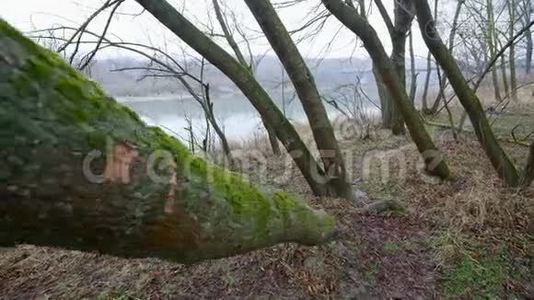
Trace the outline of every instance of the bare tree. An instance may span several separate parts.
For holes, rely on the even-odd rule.
[[[394,1],[394,21],[392,21],[381,0],[374,0],[376,4],[389,32],[393,47],[390,58],[394,65],[401,84],[406,88],[406,75],[405,58],[407,37],[410,30],[414,15],[413,8],[411,1],[404,0]],[[397,105],[390,95],[386,93],[388,96],[382,100],[382,109],[384,117],[383,120],[386,128],[391,128],[394,134],[405,134],[404,120],[401,112]],[[376,80],[380,80],[379,76]]]
[[[232,49],[238,62],[239,62],[243,65],[248,67],[253,74],[254,72],[254,56],[250,50],[248,62],[241,49],[235,39],[228,26],[228,22],[222,10],[218,0],[212,0],[214,11],[219,24],[222,30],[225,39]],[[273,153],[277,156],[281,155],[280,147],[273,128],[268,124],[262,116],[261,117],[262,121],[267,132]],[[242,36],[246,38],[244,34],[240,34]],[[247,45],[250,43],[246,40]]]
[[[339,0],[321,0],[326,8],[349,29],[359,36],[372,59],[383,83],[387,86],[388,92],[400,109],[403,115],[409,131],[419,151],[425,159],[427,171],[442,178],[449,178],[450,172],[444,159],[434,144],[424,126],[423,120],[413,106],[404,86],[402,84],[396,71],[394,65],[386,53],[374,28],[352,7]]]
[[[443,43],[436,29],[430,8],[426,0],[414,0],[417,13],[417,17],[423,37],[429,49],[447,75],[448,79],[469,116],[474,127],[477,136],[480,142],[498,173],[510,187],[519,185],[519,176],[515,167],[512,162],[500,146],[493,133],[486,117],[479,99],[472,88],[468,84],[464,77],[455,60],[447,48]]]
[[[274,50],[277,54],[285,68],[296,90],[305,112],[308,118],[314,138],[324,164],[324,168],[332,183],[331,187],[334,189],[330,193],[337,196],[348,198],[352,198],[352,191],[351,186],[347,179],[346,169],[343,157],[335,136],[334,131],[327,114],[311,72],[285,27],[269,0],[244,0],[259,24]]]
[[[216,117],[213,107],[213,103],[211,99],[210,86],[205,80],[204,76],[206,65],[204,58],[199,60],[198,74],[194,74],[188,67],[187,55],[184,50],[182,54],[184,61],[180,62],[172,55],[158,47],[146,45],[138,43],[132,43],[121,41],[113,41],[106,37],[85,29],[81,30],[78,28],[63,26],[43,30],[33,31],[37,39],[44,39],[54,41],[61,41],[65,42],[61,50],[64,54],[68,40],[54,34],[58,31],[74,31],[84,35],[88,35],[99,40],[98,42],[79,39],[77,41],[76,47],[82,44],[99,44],[90,52],[85,54],[79,61],[90,61],[87,57],[94,57],[96,52],[111,47],[129,51],[147,59],[147,65],[134,67],[121,68],[110,70],[114,72],[145,71],[145,73],[138,80],[143,80],[150,77],[161,78],[171,78],[176,79],[177,83],[185,88],[185,89],[200,106],[203,110],[206,121],[206,136],[202,139],[204,144],[209,144],[209,127],[212,126],[221,143],[222,149],[229,161],[232,160],[230,147],[226,136]],[[42,36],[43,31],[49,35]],[[202,145],[200,145],[204,150],[207,148]],[[193,134],[191,127],[190,135]],[[190,61],[194,59],[189,56]],[[190,137],[189,141],[194,141]]]
[[[315,195],[329,195],[329,180],[325,180],[325,172],[314,158],[296,131],[265,90],[257,81],[249,70],[218,45],[205,35],[165,0],[137,0],[137,2],[193,49],[199,53],[230,78],[245,95],[268,124],[274,128],[277,136],[291,156]]]

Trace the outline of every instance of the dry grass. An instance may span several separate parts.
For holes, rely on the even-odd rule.
[[[522,235],[526,233],[528,224],[534,210],[533,190],[523,192],[505,187],[488,160],[477,142],[472,140],[464,140],[457,143],[453,141],[444,142],[440,147],[446,151],[452,169],[456,177],[455,180],[438,185],[428,184],[415,180],[408,180],[406,187],[406,196],[413,204],[425,208],[420,210],[421,217],[430,218],[447,227],[462,232],[471,232],[479,234],[496,235],[500,240],[505,236],[510,237],[516,234]],[[526,149],[518,149],[523,151],[522,156],[526,157]]]
[[[130,260],[96,254],[29,246],[24,246],[0,252],[0,299],[17,298],[34,298],[42,295],[58,298],[143,299],[177,298],[248,298],[252,297],[301,299],[308,298],[417,298],[441,298],[462,289],[464,283],[442,284],[440,279],[447,275],[446,270],[463,271],[470,268],[453,268],[452,264],[467,262],[460,266],[470,267],[472,261],[482,261],[481,254],[503,245],[511,249],[510,256],[515,260],[525,260],[534,255],[532,244],[526,233],[528,221],[532,219],[534,194],[532,190],[522,193],[503,187],[474,137],[468,135],[458,143],[454,142],[448,133],[436,132],[440,147],[446,154],[456,178],[449,182],[429,182],[417,169],[418,153],[406,138],[390,136],[386,131],[376,130],[370,139],[346,139],[341,142],[342,148],[355,157],[350,163],[354,168],[354,183],[356,187],[366,191],[371,199],[391,198],[401,201],[409,213],[403,216],[371,216],[362,213],[357,204],[337,199],[320,199],[313,197],[294,165],[265,151],[265,158],[247,166],[243,171],[250,176],[251,181],[297,193],[307,200],[312,206],[324,209],[338,219],[339,239],[328,244],[314,247],[303,247],[292,244],[284,244],[239,256],[204,262],[189,266],[152,259],[140,259]],[[369,151],[401,149],[407,164],[406,176],[391,176],[387,182],[373,175],[369,180],[362,181],[361,160]],[[485,270],[499,270],[503,266],[491,260],[488,264],[475,265],[474,271],[486,276]],[[508,149],[519,162],[526,154],[524,147],[507,145]],[[518,295],[529,296],[523,281],[509,286]],[[489,283],[500,285],[505,276],[495,276]],[[400,165],[393,163],[390,172],[397,173]],[[376,174],[374,165],[371,174]],[[478,295],[476,289],[471,296]]]

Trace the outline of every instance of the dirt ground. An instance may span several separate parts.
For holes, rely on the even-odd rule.
[[[503,298],[534,299],[534,241],[527,231],[533,215],[534,192],[520,192],[503,188],[475,139],[469,135],[456,143],[447,132],[435,131],[436,138],[447,157],[455,176],[454,181],[435,183],[416,172],[417,153],[405,138],[391,137],[380,133],[366,140],[344,141],[343,147],[362,159],[369,150],[402,150],[406,161],[413,162],[406,174],[384,180],[372,174],[367,179],[357,172],[353,183],[360,192],[355,202],[333,199],[318,199],[311,196],[302,179],[297,177],[290,182],[280,183],[274,179],[282,167],[270,164],[267,183],[303,195],[313,206],[321,208],[337,217],[339,233],[334,241],[324,245],[313,247],[283,244],[243,255],[188,266],[154,259],[124,259],[97,254],[22,245],[16,249],[0,249],[0,299],[43,299],[88,298],[111,299],[224,298],[290,298],[380,299]],[[395,199],[404,209],[377,213],[361,208],[371,202]],[[518,162],[525,161],[526,148],[508,144],[507,148]],[[360,169],[362,160],[357,158],[353,163],[356,170]],[[392,173],[398,169],[393,162]]]

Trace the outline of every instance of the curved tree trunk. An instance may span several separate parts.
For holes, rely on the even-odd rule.
[[[253,72],[253,66],[252,68],[253,61],[247,62],[244,55],[239,46],[235,40],[233,35],[228,27],[227,22],[220,6],[218,0],[212,0],[213,5],[217,20],[223,31],[226,40],[232,49],[235,54],[237,61],[248,68]],[[273,154],[276,156],[280,156],[281,152],[277,138],[274,130],[265,119],[262,115],[261,117],[262,123],[266,130]]]
[[[248,68],[240,63],[224,50],[205,35],[165,0],[135,0],[176,35],[226,75],[234,82],[264,119],[275,131],[278,138],[289,153],[315,195],[323,196],[328,194],[328,187],[324,172],[287,118],[283,114],[265,90],[258,82]]]
[[[487,155],[500,176],[505,180],[509,186],[519,186],[519,175],[514,165],[499,144],[491,129],[491,128],[479,99],[473,90],[469,86],[457,64],[454,58],[443,43],[435,27],[434,23],[427,0],[414,0],[416,7],[417,17],[424,40],[434,57],[445,72],[458,98],[469,116],[477,136]]]
[[[238,176],[195,157],[179,142],[159,129],[146,126],[136,114],[105,95],[98,86],[70,67],[55,54],[36,45],[0,19],[0,165],[0,246],[28,243],[82,250],[96,250],[104,253],[128,257],[158,257],[180,262],[189,262],[232,255],[286,241],[313,244],[324,241],[332,232],[335,221],[323,213],[314,211],[293,196],[279,192],[269,197]]]
[[[329,182],[329,195],[350,199],[352,195],[351,185],[347,180],[346,168],[342,154],[336,139],[332,125],[329,119],[324,105],[312,75],[299,51],[269,0],[244,0],[259,24],[261,28],[286,70],[294,86],[309,121],[312,132],[327,174]]]
[[[376,32],[365,19],[360,16],[356,10],[347,5],[342,0],[321,0],[328,10],[363,41],[364,46],[371,57],[382,80],[387,87],[389,93],[393,98],[400,109],[405,119],[406,124],[413,140],[425,160],[426,168],[429,173],[443,178],[447,178],[451,175],[446,163],[439,150],[437,149],[425,128],[423,120],[412,104],[406,91],[399,79],[394,66],[384,49]]]

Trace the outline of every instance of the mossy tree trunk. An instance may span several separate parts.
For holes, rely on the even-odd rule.
[[[333,232],[333,219],[321,212],[314,211],[293,196],[279,192],[268,196],[237,175],[211,165],[199,158],[194,157],[182,144],[159,129],[146,126],[134,113],[103,93],[99,86],[73,69],[57,55],[36,45],[0,19],[0,181],[0,246],[10,246],[23,243],[87,250],[128,257],[158,257],[180,262],[189,262],[232,255],[286,241],[313,244],[322,242]]]
[[[268,126],[271,126],[301,172],[314,194],[320,196],[328,195],[328,185],[324,171],[312,155],[290,122],[283,114],[266,91],[254,77],[249,68],[240,63],[222,48],[205,35],[165,0],[136,0],[141,6],[149,12],[159,21],[192,48],[200,54],[232,80],[248,99],[266,122]]]
[[[487,155],[500,176],[504,179],[507,184],[511,186],[518,186],[519,182],[519,176],[515,167],[507,155],[499,144],[486,117],[484,110],[478,97],[472,88],[468,84],[457,64],[454,58],[442,41],[435,27],[435,25],[427,0],[414,0],[417,13],[417,17],[424,40],[432,54],[446,74],[458,98],[469,116],[474,128],[476,134]]]
[[[346,168],[342,154],[335,136],[333,128],[311,72],[299,51],[269,0],[244,0],[259,24],[263,32],[282,63],[294,86],[306,114],[327,175],[329,176],[328,193],[333,196],[351,199],[352,195],[351,185],[347,180]]]
[[[431,174],[444,178],[448,178],[450,174],[448,167],[442,155],[436,147],[424,126],[423,120],[412,104],[410,99],[404,87],[400,81],[394,65],[385,51],[375,30],[356,10],[340,0],[321,0],[326,8],[349,29],[359,36],[372,59],[375,67],[392,98],[395,100],[402,113],[411,136],[420,152],[425,160],[427,171]]]

